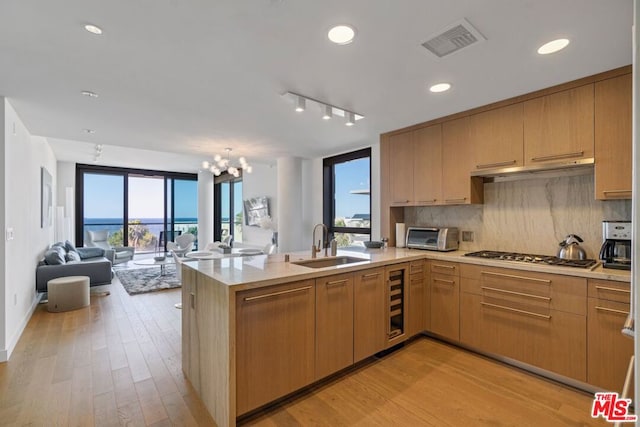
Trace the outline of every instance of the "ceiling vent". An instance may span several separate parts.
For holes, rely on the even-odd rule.
[[[421,45],[427,49],[427,50],[439,58],[446,56],[464,49],[470,46],[486,40],[477,29],[472,26],[466,19],[462,19],[453,23],[431,37]]]

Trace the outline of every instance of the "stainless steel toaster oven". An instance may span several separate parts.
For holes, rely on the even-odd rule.
[[[458,228],[452,227],[409,227],[407,231],[406,240],[406,247],[411,248],[439,251],[452,251],[458,249],[459,241],[459,233]]]

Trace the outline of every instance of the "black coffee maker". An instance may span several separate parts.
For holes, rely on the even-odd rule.
[[[627,270],[631,269],[631,221],[603,221],[603,236],[604,242],[601,248],[599,257],[603,263],[603,267],[607,268]]]

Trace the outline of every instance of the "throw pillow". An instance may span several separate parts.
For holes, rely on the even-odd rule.
[[[85,259],[89,258],[100,257],[104,256],[104,249],[95,247],[85,247],[81,248],[77,248],[77,251],[81,259]]]
[[[78,263],[81,259],[79,254],[77,251],[73,251],[69,250],[70,251],[66,254],[65,259],[67,262],[78,261]]]
[[[46,264],[51,265],[60,265],[66,263],[65,258],[65,251],[62,247],[54,246],[45,252],[45,260]]]
[[[77,254],[77,250],[75,246],[68,240],[66,240],[64,245],[67,252],[76,252]]]

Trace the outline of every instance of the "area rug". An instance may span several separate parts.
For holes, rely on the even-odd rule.
[[[140,268],[121,270],[116,271],[116,275],[129,295],[133,295],[167,289],[177,288],[181,286],[181,282],[177,279],[175,266],[170,264],[165,266],[165,275],[160,276],[160,267],[144,268]]]

